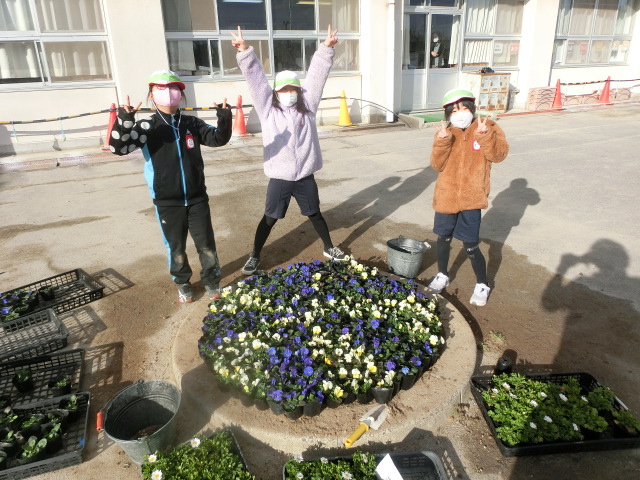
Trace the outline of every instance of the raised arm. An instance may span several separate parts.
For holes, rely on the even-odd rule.
[[[114,123],[109,141],[112,152],[118,155],[125,155],[145,145],[147,138],[143,125],[146,122],[135,123],[135,114],[138,110],[142,102],[139,102],[135,108],[131,106],[129,96],[126,96],[126,104],[121,104],[118,109],[118,117]]]
[[[333,58],[335,54],[334,46],[338,43],[337,34],[338,30],[332,31],[331,25],[329,25],[326,39],[315,53],[309,66],[303,86],[304,90],[304,95],[308,108],[313,112],[317,111],[322,95],[323,90],[331,68],[333,64]]]
[[[229,107],[225,98],[222,104],[214,104],[217,116],[217,128],[210,125],[198,118],[198,125],[200,142],[205,145],[212,147],[222,146],[228,143],[232,135],[232,116],[230,107]]]
[[[238,64],[248,84],[251,94],[253,102],[259,117],[264,118],[272,103],[273,90],[268,81],[264,72],[263,68],[252,47],[247,44],[242,35],[241,29],[238,25],[237,33],[230,32],[233,38],[232,45],[236,48],[238,52],[236,56]]]

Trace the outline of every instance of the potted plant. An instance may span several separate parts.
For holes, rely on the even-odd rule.
[[[48,426],[44,428],[43,433],[46,440],[46,453],[52,454],[56,452],[61,449],[63,445],[62,430],[62,424],[58,423],[53,424],[48,424]]]
[[[4,306],[0,308],[0,321],[4,323],[10,322],[15,319],[19,317],[21,315],[17,312],[15,312],[12,306]]]
[[[47,383],[53,397],[63,396],[69,394],[71,390],[72,380],[68,375],[63,375]]]
[[[6,407],[0,415],[0,426],[12,429],[17,426],[19,420],[19,416],[10,407]]]
[[[377,479],[375,471],[377,466],[377,461],[374,455],[358,451],[353,453],[349,459],[345,458],[329,459],[323,456],[320,460],[314,461],[304,461],[303,457],[298,455],[289,460],[284,467],[284,480],[312,479],[341,479],[364,480],[373,480]]]
[[[142,480],[150,480],[180,478],[196,478],[200,480],[224,479],[245,480],[255,480],[254,476],[247,471],[232,434],[226,431],[222,431],[209,436],[197,436],[189,441],[178,446],[168,452],[159,452],[146,457],[141,466]]]
[[[35,413],[27,416],[22,419],[19,426],[19,429],[26,438],[32,435],[40,432],[40,427],[43,422],[44,416],[43,414],[35,414]]]
[[[80,414],[79,409],[78,399],[77,395],[74,394],[60,401],[59,405],[61,409],[68,411],[68,417],[67,417],[70,422],[74,421],[78,418]]]
[[[45,450],[47,442],[46,438],[39,439],[35,436],[31,436],[23,446],[21,451],[17,458],[18,463],[22,465],[34,462],[40,460],[46,452]]]
[[[44,415],[45,417],[43,422],[42,427],[43,428],[56,424],[60,424],[63,431],[66,427],[68,422],[69,411],[65,409],[52,409],[47,411]]]
[[[46,286],[39,289],[39,293],[41,297],[44,301],[49,301],[54,299],[55,297],[55,291],[53,286]]]
[[[28,366],[17,371],[14,375],[12,379],[13,384],[19,392],[23,393],[27,393],[33,390],[35,387],[32,370]]]
[[[15,432],[10,429],[4,429],[3,433],[0,436],[0,451],[5,452],[8,456],[12,456],[18,451],[19,445],[15,436]]]
[[[34,289],[23,289],[21,294],[22,298],[22,305],[26,306],[27,308],[26,312],[30,312],[34,310],[39,304],[39,300],[38,291]]]
[[[624,409],[620,410],[613,410],[614,422],[616,427],[621,434],[621,436],[636,437],[640,435],[640,423],[633,415],[629,410]]]

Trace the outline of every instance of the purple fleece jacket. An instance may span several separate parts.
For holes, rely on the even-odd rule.
[[[334,49],[321,44],[312,59],[307,72],[306,78],[302,83],[303,97],[311,113],[299,114],[295,106],[278,108],[273,107],[272,102],[273,89],[266,78],[261,64],[254,52],[253,47],[237,54],[237,62],[248,84],[255,109],[261,122],[264,148],[264,172],[270,178],[296,181],[312,174],[322,167],[322,159],[316,125],[316,114],[321,98],[323,89],[333,62]]]

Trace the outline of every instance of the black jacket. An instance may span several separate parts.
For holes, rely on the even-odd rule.
[[[204,165],[200,145],[215,147],[225,145],[231,137],[232,131],[231,109],[216,108],[218,120],[217,128],[210,125],[195,116],[185,115],[180,111],[173,116],[157,111],[151,117],[135,122],[135,114],[126,112],[119,107],[117,119],[114,123],[109,141],[112,152],[118,155],[125,155],[141,147],[145,160],[144,172],[154,204],[161,206],[183,206],[192,205],[208,199],[205,182]]]

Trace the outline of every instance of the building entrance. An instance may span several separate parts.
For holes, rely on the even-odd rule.
[[[412,11],[404,14],[403,37],[401,111],[405,111],[436,109],[441,107],[441,101],[445,92],[457,86],[460,67],[461,21],[461,13],[450,9],[435,8],[429,9],[423,7],[422,11]]]

